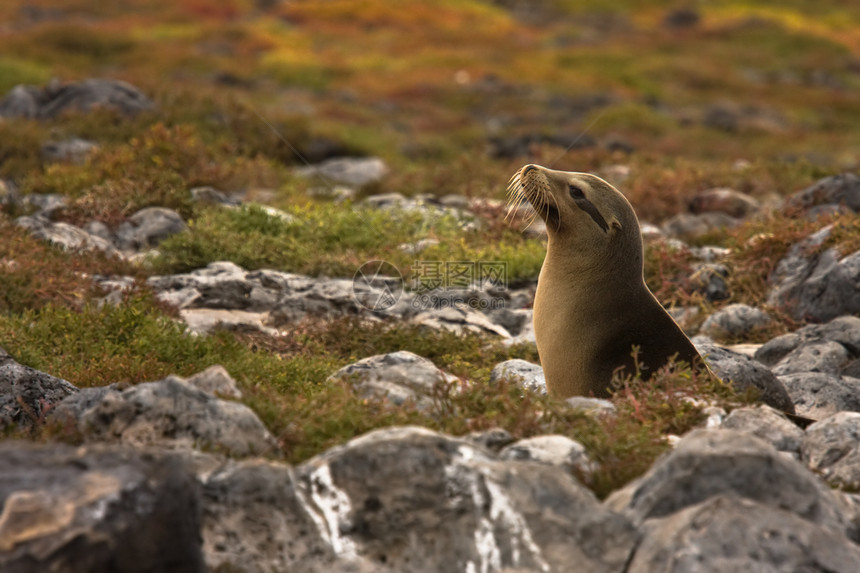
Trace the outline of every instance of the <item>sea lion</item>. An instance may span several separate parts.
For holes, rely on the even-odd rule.
[[[523,167],[512,177],[508,190],[514,207],[527,200],[546,223],[548,237],[546,257],[540,272],[534,303],[534,328],[538,351],[549,392],[560,397],[580,396],[608,397],[613,375],[620,370],[625,374],[641,373],[644,378],[673,360],[698,367],[705,364],[693,344],[645,285],[643,271],[643,245],[638,220],[629,201],[609,183],[592,174],[558,171],[531,164]],[[634,348],[638,349],[636,361],[633,356]]]

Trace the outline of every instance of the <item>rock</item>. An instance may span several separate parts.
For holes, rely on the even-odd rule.
[[[97,108],[113,108],[129,116],[154,107],[154,103],[133,86],[127,83],[115,80],[99,79],[88,79],[77,83],[59,84],[52,83],[41,89],[33,86],[16,86],[0,103],[0,117],[21,117],[33,119],[52,118],[69,111],[87,112]]]
[[[210,186],[192,187],[189,192],[193,200],[199,203],[206,204],[230,206],[236,206],[240,204],[238,200],[229,196],[224,192]]]
[[[430,406],[436,384],[452,384],[459,381],[457,377],[438,368],[429,360],[408,351],[399,351],[365,358],[340,369],[328,378],[327,383],[342,380],[349,381],[362,396],[386,398],[399,406],[409,400],[421,406]]]
[[[202,572],[206,570],[201,554],[198,486],[178,458],[154,452],[138,453],[127,449],[94,447],[76,448],[58,444],[36,445],[20,442],[1,442],[0,451],[0,570],[11,572],[49,571],[61,573],[93,572],[141,573],[155,571],[170,573]]]
[[[297,480],[329,546],[341,560],[363,560],[385,571],[498,571],[506,568],[529,571],[566,571],[574,562],[582,571],[621,571],[638,536],[627,520],[602,508],[591,492],[578,485],[562,468],[531,462],[501,462],[471,443],[412,426],[377,430],[331,450],[296,468]]]
[[[705,263],[697,265],[696,269],[688,279],[689,287],[695,292],[701,293],[708,301],[713,302],[729,299],[731,295],[728,284],[726,280],[729,274],[728,268],[724,265],[716,263]]]
[[[749,335],[757,330],[767,327],[772,321],[768,315],[761,310],[744,304],[737,303],[726,306],[707,318],[700,329],[700,333],[716,338],[741,338]]]
[[[515,441],[512,435],[506,430],[502,428],[491,428],[490,430],[475,432],[471,433],[463,437],[469,442],[493,452],[498,453],[501,449]]]
[[[297,169],[297,174],[304,177],[316,177],[329,184],[333,182],[355,187],[360,187],[381,182],[388,173],[389,169],[383,160],[375,157],[361,158],[351,158],[345,157],[328,159],[318,164]]]
[[[560,467],[569,473],[576,471],[587,473],[593,472],[593,463],[589,460],[583,445],[563,435],[542,435],[517,441],[503,448],[498,455],[501,460],[533,461]]]
[[[577,396],[566,398],[565,402],[573,409],[578,410],[589,415],[614,415],[617,410],[613,403],[608,400],[596,398]]]
[[[277,451],[276,442],[253,411],[243,404],[222,400],[196,387],[204,376],[199,375],[190,382],[174,376],[158,381],[142,383],[123,390],[116,388],[86,388],[64,400],[54,411],[52,419],[61,424],[76,423],[77,429],[87,442],[119,442],[135,446],[156,446],[166,449],[186,450],[197,448],[214,449],[235,456],[273,454]]]
[[[161,207],[148,207],[138,211],[128,218],[126,222],[122,223],[116,232],[116,241],[119,248],[126,251],[135,251],[154,247],[171,235],[179,233],[187,229],[187,225],[179,214],[174,210]]]
[[[855,212],[860,211],[860,177],[852,173],[844,173],[839,175],[830,176],[819,180],[805,189],[798,192],[790,197],[786,203],[786,207],[790,209],[802,209],[807,210],[826,205],[843,205]]]
[[[745,355],[708,343],[698,343],[694,340],[697,348],[713,371],[724,381],[730,381],[737,391],[742,392],[753,386],[759,393],[761,400],[766,404],[784,412],[791,414],[795,413],[794,407],[786,390],[774,374],[763,365]]]
[[[0,347],[0,432],[12,428],[29,429],[41,424],[47,414],[65,398],[78,392],[77,388],[67,381],[18,363]]]
[[[803,461],[814,471],[818,473],[827,481],[841,487],[856,490],[860,483],[860,412],[840,412],[808,426],[801,450]]]
[[[437,330],[445,330],[461,334],[470,333],[492,334],[506,338],[511,338],[510,334],[501,326],[492,322],[482,313],[463,307],[466,305],[459,305],[455,307],[444,307],[428,311],[422,312],[411,319],[411,322]],[[420,300],[420,295],[416,300]]]
[[[644,528],[644,534],[626,571],[630,573],[649,573],[657,571],[687,572],[714,571],[778,572],[820,571],[848,573],[860,570],[860,548],[840,534],[810,523],[787,510],[728,495],[720,495],[661,519],[648,520]]]
[[[438,201],[441,205],[462,210],[469,210],[473,201],[467,196],[459,194],[449,194],[439,197]]]
[[[309,316],[327,318],[364,314],[371,317],[395,316],[403,319],[416,313],[411,304],[411,298],[399,290],[403,280],[396,277],[380,277],[374,281],[339,279],[320,279],[272,270],[246,271],[232,262],[214,262],[203,268],[184,274],[150,277],[147,282],[156,292],[159,299],[182,309],[215,309],[240,310],[255,313],[268,312],[275,327],[291,324]],[[375,304],[384,296],[392,293],[400,297],[390,306]],[[249,322],[250,327],[259,329],[261,316],[256,314]]]
[[[375,208],[399,208],[408,203],[409,201],[405,196],[400,193],[394,192],[389,193],[376,194],[366,197],[360,204]]]
[[[222,397],[236,399],[242,399],[242,393],[238,386],[237,382],[222,365],[214,365],[186,379],[185,382],[198,389],[217,397]]]
[[[774,374],[781,376],[798,373],[812,372],[831,373],[835,374],[839,372],[842,365],[848,361],[848,353],[845,348],[837,342],[829,341],[806,343],[792,351],[771,368]]]
[[[103,239],[108,243],[112,244],[115,238],[112,231],[110,229],[105,223],[95,220],[91,220],[86,223],[83,228],[89,234]]]
[[[13,88],[0,103],[0,117],[12,117],[35,118],[39,115],[40,105],[37,88],[30,86],[18,85]]]
[[[98,236],[91,234],[80,228],[70,224],[61,222],[51,222],[44,218],[24,216],[16,219],[16,225],[28,230],[36,238],[47,241],[66,250],[85,251],[100,250],[109,255],[116,255],[116,250],[110,242]]]
[[[779,377],[789,394],[795,406],[797,415],[819,420],[842,411],[860,412],[860,379],[833,374],[817,373],[799,373]]]
[[[234,332],[259,332],[273,336],[277,336],[279,331],[267,325],[270,320],[270,314],[266,312],[253,312],[240,310],[204,309],[183,309],[179,311],[182,319],[187,326],[189,332],[200,334],[209,334],[218,329],[228,330]]]
[[[690,211],[694,214],[701,214],[709,212],[720,212],[737,219],[742,219],[756,212],[760,207],[759,202],[748,195],[731,189],[723,188],[714,188],[696,194],[690,202]]]
[[[706,246],[708,245],[700,247],[687,247],[693,257],[698,260],[707,263],[713,263],[727,258],[732,253],[731,249],[714,246]]]
[[[307,510],[307,502],[297,489],[292,467],[260,459],[239,461],[229,461],[210,473],[200,477],[203,502],[202,522],[203,548],[206,563],[211,570],[240,571],[247,573],[266,573],[274,571],[317,571],[316,566],[330,565],[334,556],[330,546],[325,543],[317,524],[318,517]]]
[[[513,336],[517,336],[522,332],[526,326],[526,322],[530,315],[526,309],[520,309],[512,310],[508,308],[499,308],[486,313],[487,318],[492,322],[502,327]]]
[[[53,142],[49,142],[42,145],[41,151],[43,159],[48,162],[66,162],[78,164],[82,164],[91,153],[100,147],[96,144],[87,140],[79,138],[73,138],[68,140]]]
[[[753,408],[749,407],[735,409],[723,420],[720,427],[724,429],[740,431],[753,435],[772,445],[776,450],[789,453],[796,457],[800,455],[801,444],[804,438],[804,431],[798,427],[779,412],[767,406]]]
[[[841,355],[844,353],[827,343],[837,343],[843,347],[846,361],[839,364],[840,371],[851,367],[852,362],[860,357],[860,318],[852,316],[840,316],[823,325],[807,325],[794,332],[777,337],[769,341],[756,351],[755,356],[757,360],[770,367],[774,367],[793,355],[786,363],[794,363],[793,370],[798,371],[803,371],[796,359],[801,356],[801,349],[805,346],[815,345],[821,350],[833,354]]]
[[[685,239],[700,237],[707,234],[725,229],[730,229],[736,227],[741,221],[724,213],[716,212],[709,212],[696,215],[683,213],[673,217],[664,223],[662,228],[665,234],[674,237]]]
[[[510,359],[496,365],[491,372],[489,382],[492,384],[504,379],[517,382],[523,389],[545,395],[547,392],[545,376],[541,366],[521,359]]]
[[[747,499],[771,508],[788,511],[835,534],[844,535],[856,542],[858,535],[839,497],[798,461],[782,454],[757,437],[733,430],[700,430],[685,435],[674,449],[655,463],[646,474],[611,495],[604,504],[609,508],[620,512],[639,525],[647,520],[666,517],[716,497],[726,495]]]
[[[420,253],[430,247],[441,244],[438,239],[430,238],[425,238],[413,243],[404,243],[399,245],[398,248],[408,254],[413,255]]]
[[[522,344],[526,344],[536,346],[536,343],[533,320],[533,309],[519,309],[513,312],[523,315],[523,320],[521,330],[514,336],[512,338],[503,340],[501,344],[508,346]]]
[[[842,315],[848,315],[860,312],[860,251],[843,257],[837,248],[830,248],[820,252],[815,251],[831,234],[833,226],[827,226],[791,248],[788,253],[777,265],[769,280],[773,286],[768,296],[768,304],[783,309],[797,320],[825,322]]]
[[[324,186],[312,187],[307,190],[307,196],[320,199],[330,200],[336,203],[341,203],[355,200],[358,193],[354,188],[338,185],[332,186]]]

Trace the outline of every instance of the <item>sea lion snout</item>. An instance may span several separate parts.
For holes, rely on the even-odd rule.
[[[535,165],[533,164],[529,164],[524,167],[523,167],[521,172],[521,176],[524,177],[532,170],[536,170],[539,168]]]

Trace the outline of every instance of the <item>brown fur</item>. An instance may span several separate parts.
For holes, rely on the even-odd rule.
[[[637,218],[628,200],[610,184],[591,174],[556,171],[528,164],[514,175],[509,188],[511,199],[516,205],[527,199],[546,223],[548,235],[547,253],[539,278],[534,305],[534,324],[538,350],[549,391],[560,397],[579,395],[608,396],[613,373],[622,367],[627,374],[635,373],[633,347],[639,347],[638,362],[645,377],[673,359],[695,365],[704,364],[693,344],[655,298],[645,284],[643,274],[643,246]],[[575,188],[576,200],[571,194],[571,185]]]

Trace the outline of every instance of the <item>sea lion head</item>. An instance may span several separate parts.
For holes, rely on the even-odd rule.
[[[565,251],[580,253],[591,261],[611,261],[623,257],[626,266],[635,265],[641,274],[642,244],[638,220],[628,200],[610,184],[597,176],[588,173],[557,171],[529,163],[517,171],[511,179],[508,189],[512,209],[516,209],[523,201],[528,201],[545,222],[550,243],[563,243]]]

